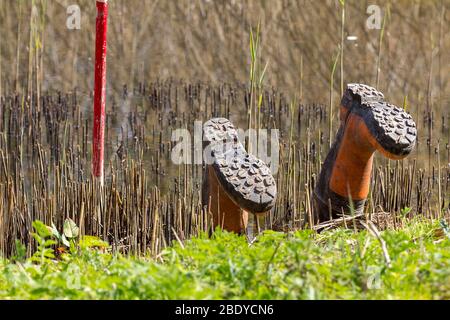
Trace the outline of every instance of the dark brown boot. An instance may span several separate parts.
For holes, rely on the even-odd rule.
[[[355,214],[362,213],[369,190],[371,175],[373,156],[377,150],[390,159],[402,159],[410,153],[415,144],[417,131],[415,123],[410,115],[400,108],[385,102],[383,94],[375,89],[364,84],[349,84],[341,101],[340,114],[341,123],[335,140],[324,162],[314,193],[314,212],[315,222],[322,222],[341,214],[350,212],[350,200],[352,201]]]

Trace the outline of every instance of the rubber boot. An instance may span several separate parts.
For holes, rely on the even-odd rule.
[[[275,181],[267,165],[261,160],[247,153],[239,140],[236,130],[229,120],[225,118],[212,118],[203,125],[203,135],[205,167],[203,179],[203,205],[208,207],[212,214],[214,227],[220,226],[225,230],[240,233],[244,233],[248,223],[248,213],[263,214],[270,210],[275,204],[277,192]]]
[[[385,156],[391,159],[402,159],[410,153],[416,143],[416,126],[411,116],[402,109],[385,102],[383,94],[375,89],[364,84],[349,84],[341,101],[340,112],[340,126],[333,144],[323,164],[314,192],[314,215],[315,223],[326,221],[351,212],[351,202],[355,214],[362,213],[369,191],[373,158],[375,151],[379,151]]]

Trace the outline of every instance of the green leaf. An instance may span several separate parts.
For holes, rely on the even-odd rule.
[[[46,240],[43,244],[44,247],[49,247],[53,245],[55,245],[58,243],[54,240],[48,239],[50,240]]]
[[[56,237],[60,242],[61,240],[61,235],[54,224],[53,222],[51,225],[51,231],[52,235]]]
[[[254,45],[253,32],[251,28],[250,31],[250,46],[251,60],[254,61],[255,59],[255,49]]]
[[[49,249],[44,249],[43,254],[43,256],[50,259],[54,259],[55,257],[53,250]]]
[[[35,220],[32,224],[33,228],[36,230],[38,235],[43,238],[50,237],[52,234],[50,230],[48,229],[51,229],[42,222],[39,220]]]
[[[109,247],[109,244],[105,241],[104,241],[97,237],[93,236],[83,236],[80,241],[80,246],[82,249],[89,248],[98,248],[105,249]]]
[[[61,238],[61,242],[67,247],[70,247],[70,244],[65,235],[63,234]]]
[[[26,256],[26,246],[21,242],[17,239],[15,241],[15,255],[11,257],[13,261],[21,261],[25,260]]]
[[[67,218],[64,223],[63,230],[64,235],[69,239],[77,237],[79,233],[79,229],[75,222],[72,219],[68,218]]]
[[[441,219],[440,222],[440,226],[444,232],[446,236],[450,239],[450,228],[447,222],[443,219]]]
[[[40,246],[43,242],[43,238],[38,235],[40,234],[34,233],[31,234],[32,236]]]
[[[402,211],[400,212],[402,217],[406,217],[411,211],[412,209],[408,207],[406,207],[400,210]]]
[[[260,76],[259,83],[260,86],[262,86],[267,69],[269,62],[270,61],[267,61],[263,70]]]

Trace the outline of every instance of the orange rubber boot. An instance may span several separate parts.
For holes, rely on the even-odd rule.
[[[203,205],[208,206],[213,216],[214,228],[218,225],[229,231],[240,233],[244,232],[248,221],[248,213],[263,214],[270,210],[275,204],[277,191],[275,181],[267,165],[259,159],[247,153],[238,138],[237,132],[229,120],[224,118],[213,118],[205,123],[203,127],[204,157],[206,163],[203,184]]]
[[[349,84],[341,102],[340,113],[340,119],[341,123],[335,140],[324,162],[314,193],[314,212],[315,222],[322,222],[350,212],[350,202],[351,200],[356,214],[362,213],[369,191],[374,151],[378,151],[390,159],[401,159],[407,156],[414,147],[416,139],[416,126],[410,115],[402,109],[385,102],[383,94],[372,87],[360,84]]]
[[[206,169],[206,177],[207,183],[203,184],[207,189],[204,191],[206,192],[204,202],[209,201],[210,211],[212,215],[214,228],[219,225],[222,229],[240,234],[244,233],[248,224],[248,212],[242,209],[236,204],[232,200],[221,186],[212,166],[208,165]]]

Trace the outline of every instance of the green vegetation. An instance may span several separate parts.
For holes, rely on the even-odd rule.
[[[187,298],[362,299],[399,298],[450,299],[450,228],[443,218],[450,222],[449,198],[450,154],[450,116],[446,98],[450,95],[449,74],[444,66],[450,57],[447,34],[449,4],[442,1],[388,2],[382,11],[381,30],[367,29],[367,2],[353,0],[305,1],[193,2],[186,11],[180,1],[151,1],[139,11],[130,12],[141,0],[111,1],[108,55],[108,98],[105,154],[107,183],[102,188],[90,175],[92,118],[92,63],[95,35],[95,1],[79,1],[82,15],[81,31],[66,29],[67,12],[58,1],[0,1],[0,26],[3,41],[0,50],[0,299],[164,299]],[[344,83],[356,80],[385,89],[386,96],[413,115],[420,133],[414,154],[398,163],[376,155],[367,213],[381,229],[389,229],[380,233],[369,223],[355,233],[352,219],[344,228],[317,233],[301,229],[318,227],[312,224],[311,196],[322,164],[334,138]],[[193,128],[195,122],[220,115],[229,118],[240,128],[279,129],[278,201],[274,209],[260,220],[255,219],[256,229],[300,230],[288,233],[267,231],[249,246],[246,238],[218,231],[212,239],[202,233],[210,228],[210,215],[201,202],[202,171],[199,166],[177,165],[170,161],[173,129]],[[248,26],[258,26],[249,33],[250,61],[246,53]],[[36,220],[56,222],[49,227]],[[129,256],[115,252],[112,248],[127,252]],[[108,237],[111,246],[99,239]]]
[[[54,244],[44,242],[56,238],[35,223],[36,234],[42,259],[36,259],[39,254],[25,260],[20,252],[10,260],[0,260],[0,298],[13,299],[205,299],[375,299],[385,298],[414,299],[450,299],[450,235],[447,223],[415,219],[410,221],[400,231],[388,230],[381,232],[382,241],[366,230],[357,232],[349,229],[336,229],[318,234],[305,230],[292,233],[265,232],[249,245],[246,238],[218,230],[212,238],[202,235],[182,243],[178,241],[155,258],[130,257],[110,253],[101,241],[90,238],[75,241],[71,239],[66,253],[56,254],[59,258],[53,258],[46,249]],[[381,246],[381,242],[385,242],[390,259],[390,267]],[[62,234],[69,233],[67,228]]]

